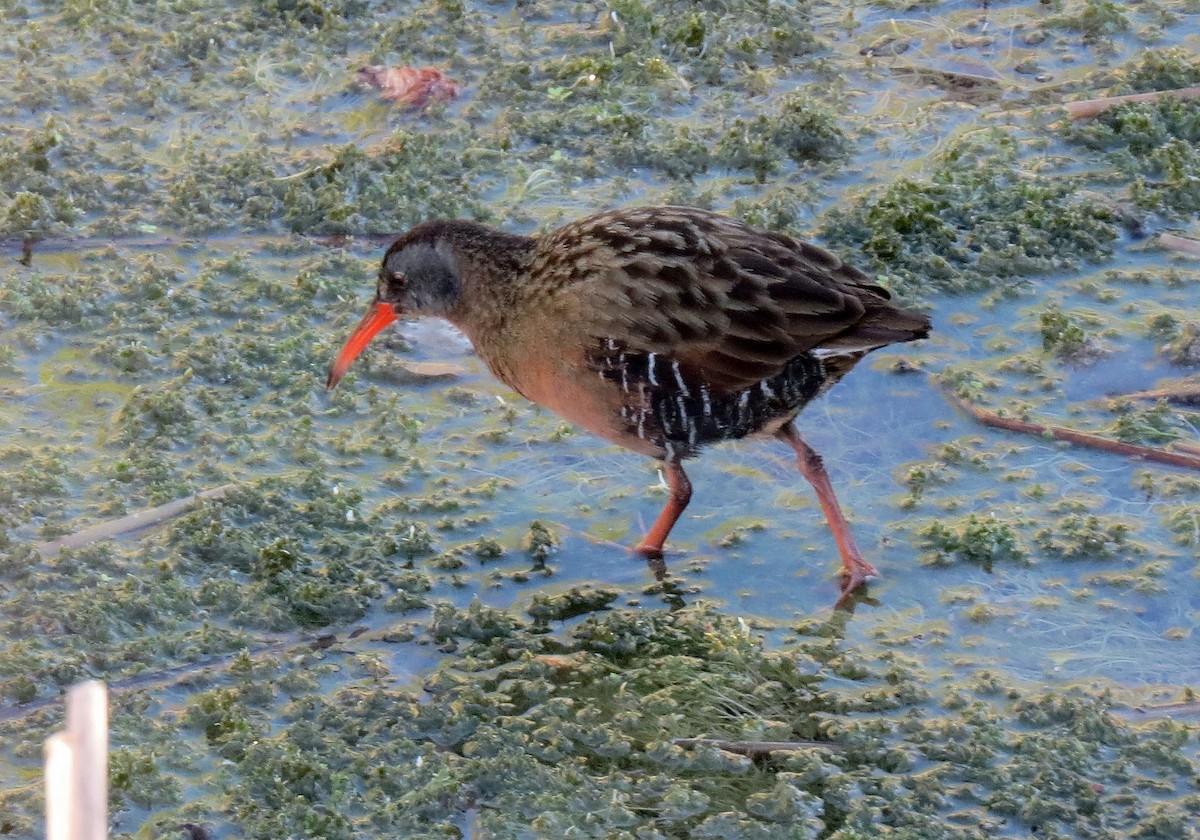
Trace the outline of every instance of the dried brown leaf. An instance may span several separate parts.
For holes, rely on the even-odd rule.
[[[460,85],[444,76],[440,71],[431,67],[399,67],[365,66],[356,73],[359,81],[380,91],[381,97],[413,109],[420,109],[435,101],[448,101],[457,97],[461,89]]]

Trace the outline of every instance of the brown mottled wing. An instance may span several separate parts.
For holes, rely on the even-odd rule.
[[[564,227],[540,247],[572,275],[562,291],[576,296],[598,340],[613,339],[630,350],[667,355],[717,388],[731,393],[778,374],[788,361],[805,351],[822,348],[862,351],[915,336],[920,318],[888,306],[888,292],[822,249],[779,234],[765,233],[722,216],[691,208],[651,207],[607,212]],[[905,314],[912,323],[887,326],[887,313]]]

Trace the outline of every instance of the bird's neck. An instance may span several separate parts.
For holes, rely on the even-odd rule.
[[[510,359],[509,344],[514,338],[513,322],[528,305],[529,286],[528,282],[530,259],[536,240],[530,237],[511,234],[473,223],[459,225],[449,232],[457,265],[460,288],[457,298],[444,314],[448,320],[468,335],[480,356],[504,382],[514,385],[512,371],[507,369]]]
[[[520,279],[527,272],[528,256],[535,244],[532,238],[505,233],[474,223],[456,223],[455,227],[443,234],[452,246],[459,283],[459,292],[456,299],[446,308],[445,317],[473,337],[497,328],[520,295]]]

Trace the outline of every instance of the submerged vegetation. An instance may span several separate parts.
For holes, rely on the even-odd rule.
[[[429,632],[457,642],[457,656],[418,691],[386,680],[386,648],[363,637],[272,659],[243,654],[230,660],[226,676],[197,675],[183,708],[151,716],[144,692],[117,696],[114,731],[123,745],[112,755],[113,800],[155,812],[148,829],[168,833],[185,821],[216,826],[229,820],[244,836],[316,836],[336,838],[480,832],[492,837],[556,836],[854,838],[891,834],[911,838],[985,838],[1001,824],[1012,830],[1074,837],[1177,836],[1196,806],[1189,785],[1197,770],[1186,727],[1169,721],[1134,723],[1109,692],[1035,690],[982,668],[947,682],[935,693],[917,656],[889,645],[871,652],[841,642],[845,619],[802,623],[782,649],[768,651],[743,622],[703,608],[672,612],[616,611],[591,615],[562,635],[546,635],[510,615],[476,605],[464,610],[446,609]],[[186,801],[178,775],[193,772],[208,754],[220,759],[221,800]],[[336,690],[316,691],[334,673],[342,674]]]
[[[984,837],[998,822],[1065,836],[1138,836],[1190,811],[1189,796],[1130,808],[1146,784],[1169,790],[1196,771],[1186,752],[1187,729],[1174,724],[1132,727],[1109,709],[1111,699],[1028,691],[981,671],[930,697],[921,668],[908,656],[866,656],[837,642],[837,624],[809,628],[784,651],[765,651],[743,624],[704,609],[670,613],[615,612],[589,618],[561,639],[530,634],[524,625],[503,622],[490,637],[466,641],[455,666],[443,669],[425,687],[434,703],[367,677],[328,696],[288,700],[285,674],[251,664],[234,675],[233,685],[199,693],[180,717],[231,763],[230,811],[245,834],[354,837],[357,823],[389,835],[419,832],[465,814],[488,837],[589,836],[796,838],[876,836],[881,829],[912,838]],[[674,742],[699,736],[738,742],[794,742],[795,746],[752,758],[705,745],[689,749]],[[267,707],[284,703],[279,733],[264,740]],[[152,775],[126,794],[149,796],[163,784]],[[998,712],[1020,720],[1021,732],[1004,731]],[[931,707],[954,717],[923,714]]]
[[[1200,365],[1194,264],[1147,247],[1164,224],[1196,237],[1200,104],[1164,98],[1067,125],[1052,102],[1200,84],[1186,4],[1140,6],[1088,0],[1002,5],[673,2],[494,3],[288,0],[260,3],[0,2],[0,62],[11,82],[0,108],[0,236],[10,248],[0,290],[0,836],[40,836],[40,787],[32,781],[62,688],[90,676],[114,686],[112,786],[118,836],[175,836],[187,822],[233,837],[325,836],[989,838],[1005,832],[1054,837],[1190,837],[1197,807],[1195,725],[1127,714],[1128,705],[1194,699],[1186,686],[1199,679],[1189,597],[1200,536],[1200,481],[1166,469],[978,428],[939,401],[921,370],[958,397],[998,412],[1164,447],[1198,440],[1194,411],[1124,395]],[[884,576],[854,613],[832,615],[831,547],[812,502],[770,449],[716,450],[677,538],[662,582],[626,556],[646,492],[664,493],[660,480],[497,387],[444,334],[394,332],[367,351],[336,393],[323,392],[326,366],[373,284],[378,249],[355,241],[438,216],[468,216],[524,231],[634,201],[696,203],[825,243],[936,316],[933,341],[854,375],[812,413],[810,430],[832,444],[854,530]],[[43,557],[38,542],[230,481],[238,488],[157,530]],[[459,97],[417,110],[396,109],[353,81],[363,65],[434,65],[464,86]],[[400,363],[450,356],[462,363],[425,379]]]

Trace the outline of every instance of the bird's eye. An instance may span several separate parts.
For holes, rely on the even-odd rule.
[[[392,279],[396,282],[402,284],[405,282],[405,273],[397,271],[392,273]]]

